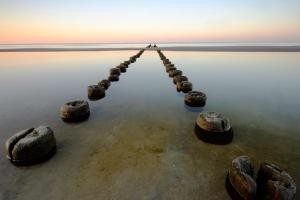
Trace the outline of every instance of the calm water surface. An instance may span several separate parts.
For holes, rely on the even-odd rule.
[[[136,51],[106,51],[102,52],[0,53],[0,143],[3,144],[7,138],[19,130],[40,125],[48,125],[54,130],[58,145],[58,150],[55,156],[45,163],[27,167],[14,167],[5,157],[3,145],[0,154],[0,199],[161,199],[229,199],[224,186],[226,173],[232,159],[240,155],[250,155],[257,169],[259,162],[266,160],[276,163],[288,171],[299,186],[300,182],[300,78],[300,53],[248,53],[196,52],[163,52],[188,77],[196,89],[205,92],[208,97],[207,105],[202,109],[191,109],[183,105],[183,94],[177,93],[173,83],[166,73],[156,52],[147,51],[120,77],[120,81],[112,84],[103,100],[90,101],[91,113],[89,120],[78,124],[64,124],[58,116],[59,107],[69,100],[86,99],[86,86],[95,83],[108,76],[109,69],[132,56]],[[223,146],[208,144],[198,140],[193,131],[195,120],[201,110],[220,111],[230,119],[235,131],[234,141],[230,144]]]

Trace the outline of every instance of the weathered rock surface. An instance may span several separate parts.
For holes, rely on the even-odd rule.
[[[187,81],[183,81],[181,82],[177,82],[176,87],[177,91],[181,92],[179,91],[181,91],[185,93],[190,92],[188,91],[192,91],[193,88],[192,83],[191,83]]]
[[[259,198],[265,200],[291,200],[295,199],[296,191],[296,185],[294,181],[290,175],[285,171],[279,167],[275,165],[270,163],[265,162],[260,165],[260,166],[257,177],[258,195]]]
[[[53,132],[50,127],[41,126],[37,128],[32,128],[20,131],[8,139],[5,144],[6,149],[7,153],[7,157],[11,160],[11,162],[18,165],[22,165],[33,164],[46,160],[54,154],[56,150],[56,140]]]
[[[113,68],[111,69],[110,70],[110,75],[120,75],[121,74],[121,70],[118,68]]]
[[[201,107],[205,106],[207,98],[206,94],[202,92],[198,91],[189,91],[191,92],[187,92],[189,93],[185,95],[185,97],[184,101],[186,105],[193,107]]]
[[[90,114],[90,110],[89,105],[87,101],[82,101],[78,100],[80,101],[72,101],[65,104],[60,108],[60,116],[64,121],[69,122],[75,122],[82,121],[88,118]]]
[[[173,79],[173,83],[176,84],[179,82],[186,81],[188,81],[188,78],[186,76],[178,75],[176,76],[174,76]]]
[[[115,74],[113,74],[109,76],[108,79],[108,80],[112,82],[117,81],[119,81],[119,75]]]
[[[88,93],[88,98],[93,100],[97,100],[102,98],[105,97],[105,88],[102,87],[98,85],[90,85],[90,87],[89,85],[87,89]]]
[[[198,137],[205,142],[213,143],[218,144],[226,144],[231,142],[233,137],[233,130],[230,124],[228,119],[223,116],[219,113],[215,112],[201,112],[196,120],[195,131]]]
[[[111,84],[109,80],[103,79],[105,80],[102,80],[97,84],[107,90],[109,88],[110,84]]]
[[[180,70],[170,70],[169,72],[169,76],[172,77],[179,75],[182,75],[182,71]]]
[[[239,156],[232,161],[228,174],[228,180],[229,180],[227,184],[231,184],[227,187],[232,187],[235,191],[241,198],[241,199],[250,200],[254,200],[256,197],[256,183],[253,178],[254,170],[253,171],[253,166],[249,157],[247,156]]]

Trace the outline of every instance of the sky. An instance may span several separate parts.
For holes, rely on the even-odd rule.
[[[91,0],[87,1],[81,0],[0,0],[0,44],[56,43],[123,43],[146,42],[268,42],[300,42],[300,0],[159,0]]]

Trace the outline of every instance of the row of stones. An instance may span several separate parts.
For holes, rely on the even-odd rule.
[[[226,180],[226,187],[232,199],[236,199],[253,200],[257,199],[270,200],[290,200],[295,199],[296,189],[296,184],[290,175],[285,171],[275,164],[264,162],[260,166],[256,180],[254,178],[254,169],[250,159],[248,156],[240,156],[232,161]],[[201,112],[196,120],[195,129],[196,134],[202,141],[211,143],[224,144],[231,142],[233,137],[233,130],[227,118],[216,112]],[[173,81],[177,88],[177,92],[189,93],[185,95],[185,104],[194,107],[200,107],[204,106],[207,98],[204,93],[197,91],[192,91],[192,83],[188,82],[188,78],[182,75],[182,71],[177,69],[164,55],[159,49],[157,51],[166,68],[166,72],[168,72],[170,77],[173,77]]]
[[[202,140],[209,143],[225,144],[231,142],[233,137],[233,130],[230,124],[228,119],[221,114],[216,112],[201,112],[198,117],[196,121],[195,131],[198,137]],[[168,76],[173,78],[173,82],[176,86],[177,91],[180,92],[187,93],[184,98],[184,101],[187,106],[196,107],[201,107],[205,106],[207,98],[206,94],[200,91],[193,90],[193,83],[189,82],[187,77],[183,75],[183,72],[175,67],[175,65],[158,49],[157,51],[165,67],[166,72],[170,75]]]
[[[40,127],[23,130],[15,134],[5,141],[5,146],[6,152],[8,158],[13,164],[18,165],[26,165],[35,164],[44,161],[48,159],[54,155],[56,151],[56,141],[54,133],[50,127],[44,126],[40,126]],[[133,56],[127,61],[125,61],[116,67],[111,69],[108,78],[101,81],[96,85],[92,85],[88,86],[87,91],[88,98],[91,100],[98,100],[105,97],[105,92],[109,87],[112,81],[118,81],[120,74],[126,72],[126,70],[130,64],[136,62],[136,59],[140,57],[143,53],[145,49],[141,49],[137,54]],[[89,117],[90,113],[89,102],[82,100],[77,100],[75,101],[68,102],[61,106],[60,111],[60,116],[64,122],[77,122],[85,120]]]
[[[111,68],[110,71],[108,78],[106,79],[101,80],[97,85],[91,85],[87,87],[87,94],[89,99],[92,100],[97,100],[101,99],[105,97],[105,92],[110,86],[112,81],[113,82],[119,81],[119,77],[121,73],[125,73],[130,64],[136,62],[136,59],[140,57],[143,53],[145,49],[141,49],[137,54],[133,56],[127,61],[122,62],[121,64],[114,68]],[[61,105],[60,112],[60,116],[64,121],[69,122],[75,122],[82,121],[88,118],[90,113],[90,110],[89,105],[87,101],[71,101],[73,102],[68,102],[62,106]]]

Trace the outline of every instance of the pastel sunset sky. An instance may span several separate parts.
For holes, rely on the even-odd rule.
[[[130,42],[300,42],[300,0],[174,0],[112,0],[108,1],[96,0],[49,0],[45,1],[31,0],[0,0],[0,44],[40,43],[107,43]]]

